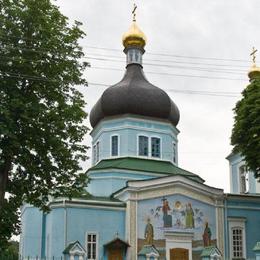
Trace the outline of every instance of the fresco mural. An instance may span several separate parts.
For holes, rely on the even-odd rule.
[[[190,231],[194,232],[193,247],[194,254],[196,251],[200,252],[204,246],[212,245],[216,244],[216,224],[215,207],[190,198],[182,195],[174,195],[141,201],[138,204],[138,248],[141,249],[143,245],[147,244],[147,229],[153,229],[152,233],[153,243],[157,249],[159,249],[163,252],[165,246],[164,231]]]

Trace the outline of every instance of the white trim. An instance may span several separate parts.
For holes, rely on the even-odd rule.
[[[123,198],[124,193],[131,192],[141,192],[150,190],[161,189],[172,188],[173,186],[178,187],[186,188],[206,196],[209,197],[210,194],[210,196],[213,201],[217,198],[218,198],[224,195],[223,190],[221,189],[214,188],[197,182],[182,176],[171,176],[167,177],[155,179],[151,179],[138,181],[130,181],[129,180],[128,185],[125,189],[120,191],[113,196],[118,199]],[[155,191],[151,197],[157,197],[159,196]],[[175,194],[176,192],[173,188],[172,194]],[[137,200],[141,200],[143,199],[139,197],[135,199]],[[209,203],[207,204],[214,205],[216,204],[215,203]]]
[[[246,252],[246,238],[245,225],[246,219],[244,218],[228,218],[229,230],[228,228],[229,234],[229,246],[230,258],[232,259],[234,258],[233,253],[233,245],[232,230],[237,229],[241,229],[242,231],[242,254],[243,252],[242,258],[243,258],[247,259]]]
[[[99,233],[95,231],[87,231],[85,234],[85,244],[86,256],[88,260],[98,260],[99,258]],[[88,258],[88,235],[96,235],[96,258]]]
[[[117,133],[114,134],[114,133],[110,135],[110,156],[111,158],[115,158],[120,157],[120,135]],[[117,143],[118,141],[117,146],[117,155],[112,155],[112,138],[115,136],[117,136]]]
[[[241,186],[240,171],[240,167],[244,166],[245,164],[245,162],[244,161],[240,161],[237,165],[236,167],[237,177],[236,175],[237,179],[238,190],[237,193],[239,194],[243,194],[245,193],[241,193]]]
[[[242,206],[227,206],[227,208],[234,209],[238,209],[253,210],[260,210],[260,207],[256,207]]]
[[[111,168],[114,174],[115,172],[122,173],[130,173],[136,175],[140,175],[140,172],[142,172],[142,175],[159,177],[163,177],[168,176],[168,174],[158,173],[146,172],[130,170],[122,170],[124,169],[120,170],[115,168]],[[87,176],[91,176],[89,175],[94,174],[106,173],[109,171],[106,169],[102,170],[90,170],[87,174]],[[147,158],[145,159],[149,159],[151,158]],[[140,158],[140,157],[141,156],[137,157]],[[122,158],[124,158],[123,156]],[[93,178],[92,176],[91,178]]]
[[[169,122],[160,121],[160,119],[156,118],[153,119],[155,120],[148,118],[140,118],[133,116],[135,115],[126,114],[128,115],[124,115],[119,118],[117,117],[111,117],[109,118],[107,117],[99,122],[97,126],[90,132],[91,137],[97,129],[100,128],[97,132],[96,136],[101,132],[105,130],[105,127],[101,125],[104,124],[107,122],[115,121],[116,122],[125,121],[126,119],[132,121],[136,121],[143,122],[147,123],[148,122],[159,125],[165,125],[171,128],[172,132],[173,132],[177,135],[181,132]],[[124,126],[121,128],[131,128],[140,130],[143,127],[137,127],[133,126],[128,123]],[[163,130],[162,131],[158,130],[157,131],[161,133]],[[114,127],[116,128],[114,129],[120,129],[118,128]],[[110,129],[109,131],[113,128],[108,128]]]
[[[139,177],[139,179],[136,177],[127,177],[113,176],[102,176],[104,177],[97,176],[99,177],[91,177],[91,180],[98,179],[115,179],[130,180],[141,180]]]
[[[101,162],[101,143],[99,139],[94,143],[93,142],[92,149],[93,150],[92,157],[93,155],[92,160],[92,165],[96,165],[100,160]],[[97,148],[98,147],[98,151],[97,149],[96,150],[95,152],[95,147]],[[97,150],[98,152],[97,154]],[[96,152],[96,154],[94,153]]]

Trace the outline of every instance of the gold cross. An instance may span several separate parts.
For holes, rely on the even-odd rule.
[[[136,20],[136,11],[137,7],[135,3],[134,2],[133,12],[132,10],[133,18],[133,22],[137,21]]]
[[[256,60],[256,53],[258,50],[253,47],[252,51],[253,52],[249,55],[252,56],[253,64],[255,64]]]

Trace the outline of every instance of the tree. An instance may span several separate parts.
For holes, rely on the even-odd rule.
[[[256,178],[260,178],[260,76],[259,78],[260,70],[259,72],[253,73],[251,74],[255,77],[251,79],[251,82],[243,92],[242,94],[243,96],[241,100],[237,102],[235,109],[235,121],[232,132],[231,140],[231,144],[234,145],[234,153],[240,153],[245,159],[248,169],[254,172]]]
[[[57,197],[62,196],[71,197],[83,191],[86,181],[86,177],[80,166],[81,161],[87,160],[86,152],[88,147],[81,143],[88,129],[84,124],[87,115],[84,111],[85,102],[82,95],[75,86],[80,85],[87,85],[83,72],[88,64],[82,61],[84,54],[78,42],[86,34],[80,29],[81,23],[75,22],[70,26],[68,20],[50,0],[0,0],[0,7],[0,225],[0,241],[9,238],[12,232],[16,231],[19,215],[16,210],[24,201],[47,211],[50,197]],[[3,219],[9,214],[14,222],[9,224]]]

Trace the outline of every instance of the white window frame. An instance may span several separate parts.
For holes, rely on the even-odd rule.
[[[155,135],[151,136],[150,137],[150,149],[151,153],[150,151],[150,157],[156,159],[161,159],[162,157],[162,141],[161,137],[157,136],[153,136]],[[160,140],[160,156],[159,157],[155,156],[152,156],[152,138],[156,138]]]
[[[100,144],[100,140],[97,140],[93,145],[93,164],[95,164],[99,162],[100,160],[100,152],[101,148]],[[98,151],[97,149],[98,147]]]
[[[120,135],[118,134],[114,134],[110,136],[110,156],[113,157],[119,157],[120,155]],[[117,155],[112,155],[112,138],[114,137],[117,136],[118,140],[118,145],[117,149],[118,153]]]
[[[84,260],[85,254],[85,253],[81,247],[81,250],[80,250],[76,248],[77,249],[71,248],[73,249],[69,252],[70,260],[74,260],[76,255],[77,256],[79,257],[79,260]]]
[[[239,183],[240,189],[239,188],[239,193],[244,194],[249,192],[249,174],[246,168],[245,164],[241,164],[238,168]],[[243,174],[244,180],[245,190],[242,190],[242,175]],[[241,172],[242,167],[244,169],[243,173],[242,173]]]
[[[237,259],[232,255],[234,254],[233,249],[233,232],[231,232],[235,229],[241,229],[242,231],[242,247],[243,253],[242,258],[247,259],[246,252],[246,238],[245,225],[246,219],[244,218],[228,218],[229,226],[229,243],[230,259]]]
[[[96,162],[96,144],[93,144],[93,148],[92,157],[93,155],[92,160],[93,164],[97,163]]]
[[[85,237],[85,242],[86,258],[89,260],[98,260],[99,258],[99,236],[97,232],[92,232],[88,231],[90,232],[86,232]],[[96,258],[88,258],[88,235],[96,235]]]
[[[137,156],[143,158],[151,157],[150,156],[150,137],[148,135],[144,134],[138,134],[137,137]],[[139,144],[139,138],[142,137],[142,136],[148,138],[148,152],[147,156],[145,155],[139,155],[139,147],[140,149]]]
[[[158,260],[159,256],[159,255],[153,252],[152,252],[148,254],[146,254],[146,260],[151,260],[152,256],[154,259],[154,260]]]

